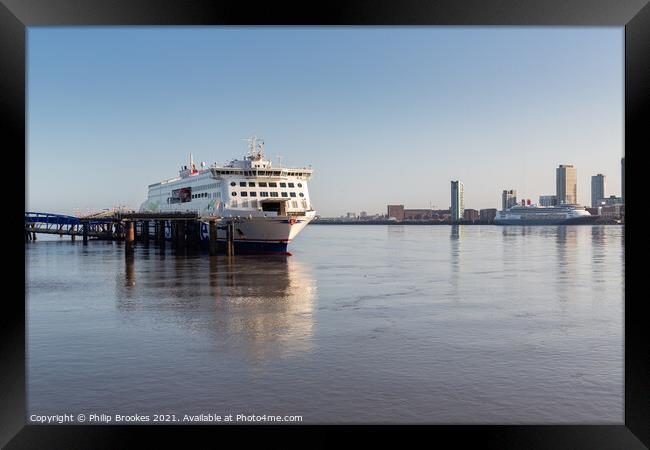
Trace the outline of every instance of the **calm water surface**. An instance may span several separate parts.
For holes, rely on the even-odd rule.
[[[621,226],[527,227],[466,226],[336,226],[309,225],[290,247],[293,257],[220,257],[176,255],[171,249],[137,246],[134,260],[126,261],[121,244],[108,242],[74,243],[58,237],[26,244],[28,413],[213,414],[302,415],[305,423],[623,423],[623,354],[624,230]]]

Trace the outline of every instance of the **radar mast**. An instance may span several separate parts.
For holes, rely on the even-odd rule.
[[[247,156],[246,154],[246,159],[252,161],[261,161],[264,157],[263,149],[264,147],[264,141],[260,139],[255,135],[248,138],[244,138],[241,140],[247,141],[249,145],[249,150]]]

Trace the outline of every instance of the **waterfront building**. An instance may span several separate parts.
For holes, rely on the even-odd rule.
[[[625,159],[623,156],[621,159],[621,197],[624,202],[625,192]]]
[[[495,219],[497,211],[497,209],[495,208],[490,208],[488,209],[481,209],[480,212],[480,220],[485,220],[483,221],[491,222]]]
[[[542,195],[540,196],[539,197],[539,206],[556,206],[557,204],[557,196],[555,195]]]
[[[592,208],[598,206],[605,197],[605,176],[602,174],[598,174],[591,177],[591,204]]]
[[[359,215],[360,218],[367,218],[368,215],[366,211],[361,211]]]
[[[556,193],[558,205],[569,204],[577,204],[577,169],[572,165],[560,165],[556,170]]]
[[[454,181],[451,181],[451,221],[458,221],[464,217],[464,186],[462,182],[458,180]]]
[[[618,204],[607,205],[600,207],[600,213],[601,217],[605,218],[616,219],[616,220],[621,219],[624,215],[624,204],[620,203],[616,203]]]
[[[517,204],[517,194],[516,190],[503,190],[502,195],[502,211],[504,211]]]
[[[465,209],[464,211],[463,218],[466,220],[474,221],[479,220],[480,216],[479,211],[475,209]]]
[[[388,205],[387,208],[387,214],[388,218],[394,217],[397,221],[403,221],[404,219],[404,205]]]
[[[624,204],[623,198],[621,197],[616,197],[614,194],[609,197],[601,199],[600,205],[609,206],[619,205]]]
[[[429,209],[404,209],[404,220],[429,220],[433,219],[433,210]]]

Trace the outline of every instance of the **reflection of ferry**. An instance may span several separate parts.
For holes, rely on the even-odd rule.
[[[157,316],[179,324],[183,328],[215,336],[223,352],[230,350],[241,356],[242,349],[257,360],[280,355],[286,356],[311,351],[313,332],[313,311],[317,288],[310,266],[295,259],[282,256],[253,257],[244,255],[233,258],[218,256],[210,259],[208,265],[201,258],[185,257],[181,255],[171,259],[146,258],[138,262],[141,270],[135,271],[134,259],[125,258],[125,276],[117,275],[117,310],[130,314],[133,310],[147,310]],[[204,280],[197,284],[196,279]]]
[[[581,206],[577,205],[565,205],[545,207],[534,205],[516,205],[506,210],[498,212],[494,220],[495,224],[508,225],[560,225],[593,223],[597,218],[597,216],[593,216]]]
[[[316,215],[310,202],[307,183],[313,173],[311,168],[272,167],[271,161],[265,159],[263,152],[263,143],[254,136],[248,139],[250,152],[241,160],[236,159],[222,166],[215,164],[208,167],[203,162],[198,170],[190,154],[190,165],[182,167],[178,177],[149,185],[148,196],[141,206],[139,211],[156,212],[198,212],[202,217],[237,218],[234,242],[237,251],[285,252],[288,244]],[[208,224],[202,223],[202,240],[208,240]],[[218,241],[226,241],[226,230],[219,230],[217,236]]]

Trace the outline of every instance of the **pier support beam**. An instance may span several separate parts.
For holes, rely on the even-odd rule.
[[[71,241],[75,241],[75,239],[76,225],[72,225],[70,229],[71,233]]]
[[[215,220],[210,220],[209,225],[209,253],[212,257],[217,254],[217,226]]]
[[[126,238],[125,247],[125,253],[127,256],[134,254],[135,232],[135,226],[134,222],[130,221],[127,224]]]
[[[88,244],[88,226],[89,226],[87,222],[83,222],[82,224],[83,236],[83,244],[86,245]]]

